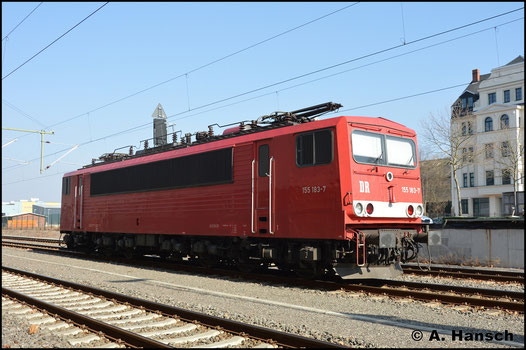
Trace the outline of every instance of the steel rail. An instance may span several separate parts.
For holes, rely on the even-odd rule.
[[[477,269],[473,269],[464,271],[460,270],[456,271],[452,269],[448,271],[438,267],[430,270],[422,270],[418,268],[410,267],[404,267],[403,269],[404,273],[408,273],[418,275],[422,275],[442,277],[452,277],[464,279],[470,279],[489,280],[499,282],[512,282],[524,284],[524,273],[517,273],[514,275],[510,273],[504,274],[500,274],[499,271],[489,271]]]
[[[433,271],[443,271],[472,273],[495,274],[506,276],[520,276],[524,277],[524,271],[516,271],[492,270],[488,268],[477,268],[469,266],[441,266],[433,265],[429,268]],[[409,268],[416,268],[419,266],[415,263],[409,263],[405,264],[401,264],[402,269]]]
[[[2,240],[24,241],[36,242],[47,243],[55,243],[59,244],[63,242],[63,240],[62,239],[50,238],[32,237],[26,236],[10,236],[2,235]]]
[[[36,244],[32,244],[21,242],[14,242],[2,241],[2,246],[7,246],[21,248],[36,249],[55,250],[53,251],[62,250],[66,248],[64,247],[50,245]]]
[[[427,274],[436,275],[447,275],[447,273],[460,273],[458,274],[452,274],[453,277],[466,278],[471,278],[490,279],[490,276],[494,276],[499,281],[516,281],[524,283],[524,272],[507,271],[483,269],[464,267],[431,266],[430,270],[423,270],[418,268],[417,265],[411,264],[401,264],[402,268],[405,272],[423,275]],[[21,236],[2,236],[2,240],[27,241],[46,243],[52,243],[61,244],[65,242],[61,239]],[[504,276],[508,277],[512,277],[512,279],[505,279]]]
[[[439,284],[432,284],[419,282],[415,282],[394,280],[377,279],[365,282],[366,284],[378,286],[386,285],[396,287],[404,287],[423,290],[427,289],[437,291],[451,292],[459,294],[463,294],[478,295],[488,297],[505,298],[517,300],[524,300],[524,293],[504,290],[476,288],[472,287],[455,286]]]
[[[40,313],[49,315],[51,317],[58,318],[64,322],[86,330],[92,333],[95,333],[99,335],[102,335],[109,340],[121,345],[134,348],[132,344],[127,343],[121,339],[114,338],[106,334],[101,334],[101,332],[95,330],[88,327],[84,324],[76,322],[70,318],[66,318],[58,314],[54,313],[50,313],[49,310],[39,307],[36,305],[32,304],[20,299],[16,298],[11,295],[7,294],[8,293],[2,293],[2,296],[17,303],[24,305],[29,308],[38,310]],[[18,294],[19,292],[14,291]],[[8,288],[5,289],[9,290]]]
[[[142,336],[138,334],[128,331],[83,315],[56,305],[45,302],[27,295],[2,286],[2,293],[16,299],[58,315],[64,319],[71,320],[79,324],[82,324],[97,332],[101,332],[115,339],[120,339],[129,344],[135,347],[156,348],[172,348],[171,346]],[[7,269],[3,267],[1,268],[7,270]]]
[[[477,306],[481,307],[500,308],[524,313],[524,296],[517,292],[443,285],[435,284],[388,280],[349,281],[343,282],[325,281],[304,279],[268,273],[257,274],[223,269],[214,269],[163,261],[156,258],[144,258],[139,261],[144,266],[196,273],[220,275],[232,277],[234,276],[253,280],[314,288],[322,288],[332,290],[342,290],[354,292],[363,292],[378,295],[386,295],[394,297],[411,298],[424,301],[436,301],[449,304]],[[131,263],[130,260],[112,257],[113,258],[103,257],[103,261]],[[519,300],[523,302],[497,300],[494,298],[503,298]],[[435,293],[437,292],[456,293],[457,295]],[[408,290],[400,289],[402,287],[412,288]],[[471,294],[469,296],[458,294]],[[421,291],[426,289],[429,291]]]
[[[245,333],[250,337],[262,340],[271,340],[280,346],[292,348],[348,348],[341,345],[317,340],[283,332],[221,318],[175,307],[129,296],[122,294],[59,279],[16,269],[2,266],[2,270],[47,282],[56,284],[109,299],[113,299],[119,302],[128,304],[138,308],[145,308],[154,311],[159,311],[167,315],[198,322],[209,327],[220,327],[227,332],[238,333]]]

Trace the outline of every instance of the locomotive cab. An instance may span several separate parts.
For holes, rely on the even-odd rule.
[[[344,278],[370,278],[391,277],[401,274],[400,262],[408,261],[416,257],[418,250],[418,242],[427,242],[427,233],[421,222],[423,211],[421,184],[416,143],[416,134],[411,130],[401,125],[383,118],[377,118],[373,124],[371,118],[355,117],[348,117],[348,126],[346,135],[349,143],[349,174],[341,173],[343,205],[346,216],[346,235],[354,246],[348,254],[343,254],[345,263],[337,262],[334,266],[337,273]]]

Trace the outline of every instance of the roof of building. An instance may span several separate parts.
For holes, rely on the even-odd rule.
[[[2,217],[14,217],[24,215],[32,215],[36,216],[45,217],[45,215],[38,214],[34,213],[27,212],[25,213],[21,213],[10,215],[5,215]]]
[[[485,80],[489,78],[491,74],[489,73],[487,74],[480,75],[480,79],[476,82],[471,82],[462,93],[461,95],[465,93],[467,91],[471,92],[473,94],[477,94],[478,92],[480,83]]]
[[[59,209],[61,208],[61,204],[59,203],[46,203],[44,204],[34,204],[33,207],[38,207],[48,209]]]
[[[490,77],[491,73],[480,75],[479,81],[475,82],[471,82],[462,93],[462,96],[465,92],[469,92],[475,95],[476,94],[478,93],[480,83]],[[522,62],[524,62],[524,57],[520,55],[505,65],[506,66],[516,64]]]
[[[524,62],[524,60],[523,56],[519,55],[519,56],[505,65],[506,66],[516,64],[522,62]]]

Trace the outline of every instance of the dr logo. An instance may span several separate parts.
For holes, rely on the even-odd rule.
[[[370,193],[369,184],[369,182],[367,181],[359,181],[360,191],[362,193]]]

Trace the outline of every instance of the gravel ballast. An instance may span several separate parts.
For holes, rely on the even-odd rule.
[[[3,265],[63,279],[154,301],[222,317],[354,347],[503,347],[504,343],[473,341],[452,341],[450,331],[494,333],[508,331],[514,334],[513,342],[524,343],[524,315],[496,311],[481,311],[468,308],[464,311],[440,305],[426,304],[419,302],[339,292],[330,292],[233,280],[217,276],[195,276],[188,274],[149,268],[141,268],[111,263],[104,263],[31,251],[2,247]],[[432,329],[448,331],[447,335],[439,334],[444,340],[428,341]],[[416,341],[411,338],[414,330],[424,331],[422,340]],[[9,338],[9,329],[2,339]],[[432,283],[442,283],[435,278]],[[479,288],[489,288],[480,283]],[[3,314],[3,333],[5,328]]]

